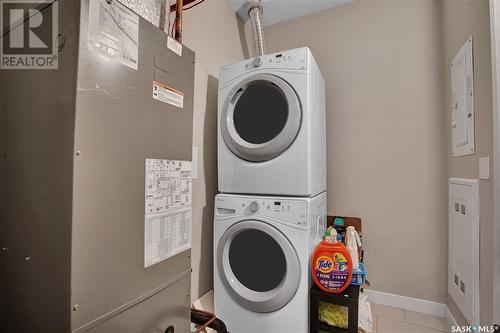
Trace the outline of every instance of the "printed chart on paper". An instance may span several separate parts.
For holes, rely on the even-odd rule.
[[[192,174],[190,161],[184,161],[153,159],[146,159],[145,174],[145,268],[169,258],[191,247],[191,218],[192,196]]]

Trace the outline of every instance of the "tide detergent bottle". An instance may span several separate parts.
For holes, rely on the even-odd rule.
[[[316,247],[313,252],[311,263],[312,269],[312,275],[316,284],[322,291],[332,293],[342,293],[349,285],[352,278],[352,261],[348,250],[342,242],[338,240],[336,231],[331,226],[325,233],[325,237]]]

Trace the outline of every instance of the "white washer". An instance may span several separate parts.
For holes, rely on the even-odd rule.
[[[221,67],[219,80],[218,105],[218,177],[219,191],[223,193],[241,193],[266,195],[313,196],[326,190],[326,167],[325,90],[324,79],[308,47],[271,54]]]
[[[308,296],[311,283],[309,262],[313,248],[321,239],[326,223],[326,191],[312,198],[270,197],[231,195],[220,194],[215,198],[214,238],[214,295],[216,315],[225,322],[230,332],[235,333],[259,332],[272,333],[303,333],[309,331],[309,317]]]

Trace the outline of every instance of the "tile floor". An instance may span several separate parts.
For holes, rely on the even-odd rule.
[[[409,311],[382,305],[371,303],[373,324],[374,324],[373,333],[435,333],[450,332],[451,328],[447,320],[447,319],[430,315]]]

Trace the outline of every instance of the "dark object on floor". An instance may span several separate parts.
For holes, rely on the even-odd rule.
[[[336,333],[358,333],[358,318],[359,286],[351,285],[343,292],[340,294],[334,294],[323,292],[315,285],[313,285],[310,294],[310,333],[317,333],[321,331]],[[347,329],[331,326],[319,320],[319,302],[325,302],[342,306],[347,307],[348,311],[348,327]]]
[[[215,317],[215,315],[209,312],[195,309],[191,309],[191,322],[198,325],[201,325],[196,332],[201,332],[204,328],[208,327],[217,331],[217,333],[228,333],[226,326],[223,321]]]

